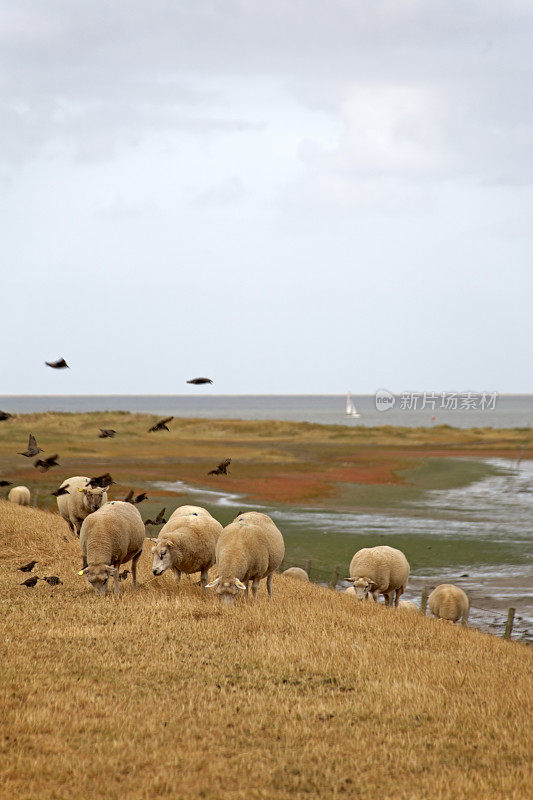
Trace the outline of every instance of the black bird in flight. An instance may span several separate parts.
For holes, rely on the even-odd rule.
[[[18,568],[16,568],[20,571],[25,572],[31,572],[35,566],[38,562],[34,560],[29,562],[29,563]]]
[[[107,488],[111,486],[114,482],[110,473],[105,473],[105,474],[91,478],[88,483],[88,486],[92,488]]]
[[[16,453],[29,458],[37,455],[43,451],[37,444],[35,437],[30,433],[29,436],[28,447],[26,451]]]
[[[165,524],[166,522],[166,518],[165,520],[164,516],[166,509],[167,508],[163,508],[158,514],[155,520],[151,520],[151,519],[145,521],[145,525],[153,525],[157,526],[158,525]]]
[[[59,465],[57,461],[58,457],[59,457],[57,453],[45,459],[38,459],[34,462],[34,466],[44,472],[51,468]]]
[[[12,483],[12,482],[7,480],[0,480],[0,487],[5,487],[13,484]]]
[[[133,498],[134,494],[134,490],[130,490],[125,498],[123,502],[131,503],[134,504]]]
[[[35,576],[30,578],[29,578],[21,583],[20,586],[25,586],[31,588],[35,586],[39,579],[39,577]]]
[[[142,502],[147,499],[147,494],[146,492],[142,492],[135,497],[134,504],[138,504]]]
[[[68,490],[69,483],[64,486],[60,487],[56,490],[52,492],[51,493],[52,496],[58,497],[67,494],[71,494]]]
[[[164,430],[169,431],[167,425],[173,418],[172,416],[159,421],[150,428],[149,427],[148,432],[155,432],[160,430]]]
[[[10,413],[0,410],[0,421],[5,421],[13,416]]]
[[[99,434],[98,438],[114,438],[116,431],[112,429],[104,429],[100,428],[101,433]]]
[[[199,385],[208,384],[212,384],[213,382],[211,379],[203,377],[196,377],[198,378],[191,379],[187,381],[188,384]]]
[[[41,579],[45,581],[50,585],[53,586],[58,585],[63,583],[58,576],[46,576]]]
[[[63,357],[55,361],[51,362],[44,361],[46,365],[52,368],[57,369],[69,368],[69,366]]]
[[[207,473],[209,475],[222,475],[220,474],[228,475],[228,468],[231,462],[231,459],[226,459],[220,462],[216,468],[212,470]]]

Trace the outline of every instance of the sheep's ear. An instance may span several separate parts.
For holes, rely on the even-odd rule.
[[[349,577],[345,579],[347,582],[354,583],[356,579],[357,578]]]
[[[378,584],[374,581],[371,579],[367,579],[367,585],[369,588],[376,587]]]
[[[87,567],[86,567],[80,571],[77,572],[77,575],[82,576],[87,573],[89,568]]]
[[[205,588],[207,589],[214,588],[217,586],[220,580],[220,577],[218,577],[211,582],[212,583],[207,584]]]
[[[236,578],[235,580],[235,584],[238,588],[242,590],[246,590],[246,586],[243,582]]]

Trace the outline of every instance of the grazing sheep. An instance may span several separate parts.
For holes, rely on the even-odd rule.
[[[406,610],[410,611],[419,612],[420,610],[412,601],[404,600],[400,600],[398,607],[401,610]]]
[[[286,569],[282,574],[296,579],[302,581],[309,581],[309,577],[307,573],[304,569],[297,567],[291,567]]]
[[[255,598],[261,578],[266,578],[268,596],[272,598],[272,578],[274,572],[282,562],[285,551],[283,536],[274,523],[267,515],[257,512],[247,512],[240,515],[221,532],[216,549],[216,561],[218,569],[218,577],[206,588],[214,588],[223,603],[230,604],[235,602],[238,592],[243,589],[248,597],[248,582],[252,580],[252,593]]]
[[[400,550],[387,546],[378,546],[371,548],[364,548],[360,550],[353,556],[350,566],[350,576],[348,580],[352,582],[358,599],[364,599],[371,597],[377,602],[379,594],[383,594],[387,605],[391,605],[393,593],[395,594],[394,603],[397,607],[401,595],[405,590],[410,570],[409,564],[405,556]]]
[[[450,584],[441,584],[434,589],[429,596],[428,600],[429,608],[433,615],[439,618],[455,622],[460,620],[469,607],[469,599],[465,592],[460,588]]]
[[[353,586],[349,586],[343,593],[353,597],[357,598],[356,592]]]
[[[176,581],[180,580],[182,572],[189,574],[201,571],[200,584],[204,589],[208,581],[208,570],[215,564],[215,549],[222,525],[210,515],[206,509],[194,506],[181,506],[175,511],[161,530],[157,539],[150,539],[155,543],[152,549],[153,557],[153,575],[162,575],[169,567],[173,571]]]
[[[114,593],[120,594],[120,585],[119,571],[121,566],[132,559],[132,572],[133,586],[136,586],[137,563],[142,551],[145,535],[145,527],[138,509],[133,505],[120,501],[113,501],[104,505],[96,511],[88,515],[81,525],[80,538],[84,567],[78,574],[85,575],[97,593],[106,596],[108,589],[108,578],[114,576]]]
[[[11,502],[17,504],[24,506],[30,505],[30,498],[31,500],[30,490],[25,486],[16,486],[9,491],[7,499]]]
[[[74,533],[79,536],[82,523],[87,516],[100,508],[107,500],[106,488],[89,486],[89,478],[82,476],[75,476],[65,480],[59,488],[68,487],[67,493],[57,497],[57,502],[59,513],[67,522]]]

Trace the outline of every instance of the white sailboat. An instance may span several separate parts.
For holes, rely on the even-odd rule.
[[[348,392],[346,400],[346,415],[357,418],[361,416],[357,411],[355,406],[351,398],[350,392]]]

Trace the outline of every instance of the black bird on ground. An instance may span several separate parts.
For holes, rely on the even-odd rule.
[[[0,410],[0,421],[5,421],[13,416],[10,413]]]
[[[228,468],[231,462],[231,459],[226,459],[221,462],[218,465],[215,469],[211,470],[206,474],[211,475],[222,475],[220,474],[228,475]]]
[[[146,492],[142,492],[135,497],[134,504],[138,504],[146,500],[147,498],[147,494]]]
[[[13,484],[12,483],[12,482],[7,480],[0,480],[0,487],[5,487]]]
[[[92,488],[107,488],[113,484],[114,482],[110,473],[105,473],[105,474],[91,478],[88,483],[88,486]]]
[[[123,502],[131,503],[134,504],[133,495],[134,497],[134,491],[130,489],[127,495],[124,499]]]
[[[45,361],[45,364],[50,367],[56,369],[69,368],[69,366],[63,357],[55,361],[51,362],[49,362]]]
[[[104,429],[100,428],[101,433],[99,434],[98,438],[112,438],[116,435],[116,431],[112,429]]]
[[[29,458],[37,455],[43,451],[37,444],[35,437],[31,433],[29,434],[28,447],[25,452],[18,452],[17,454],[24,456]]]
[[[160,430],[164,430],[169,431],[167,425],[173,418],[172,416],[161,420],[156,423],[150,428],[149,427],[148,432],[155,432]]]
[[[59,465],[57,461],[58,457],[59,457],[57,453],[45,459],[38,459],[34,462],[34,466],[44,472],[51,468]]]
[[[199,385],[208,384],[212,384],[213,382],[211,379],[203,377],[196,377],[198,378],[191,379],[187,381],[188,384]]]
[[[119,573],[119,582],[120,580],[124,580],[126,579],[128,574],[130,574],[130,570],[129,569],[125,569],[123,572]]]
[[[155,520],[151,520],[151,519],[145,521],[145,525],[152,525],[156,526],[158,525],[165,524],[166,522],[166,518],[165,520],[164,515],[166,510],[165,506],[158,514]]]
[[[58,576],[46,576],[41,579],[45,581],[50,585],[53,586],[58,585],[63,583]]]
[[[21,586],[25,586],[30,588],[34,587],[40,578],[36,576],[29,578],[20,584]]]
[[[29,563],[18,568],[16,568],[20,571],[25,572],[31,572],[35,566],[38,562],[34,560],[29,562]]]
[[[71,494],[68,490],[69,483],[64,486],[60,487],[56,490],[50,493],[53,496],[58,497],[67,494]]]

